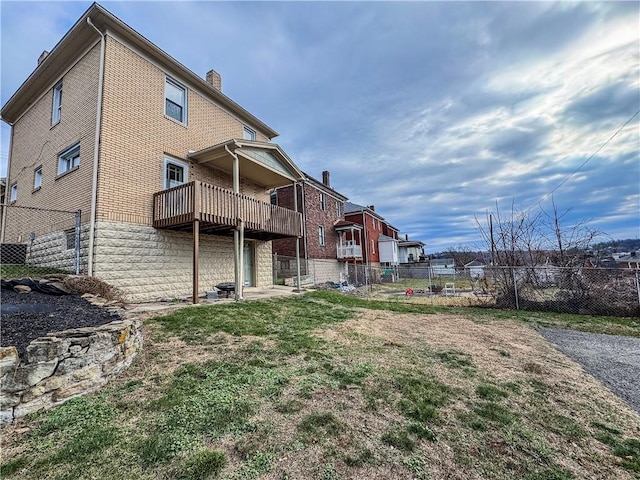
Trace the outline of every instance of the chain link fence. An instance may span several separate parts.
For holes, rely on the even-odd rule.
[[[0,228],[0,277],[4,280],[14,278],[31,277],[54,273],[65,273],[80,274],[86,259],[86,246],[88,242],[88,223],[83,223],[82,211],[69,211],[8,205],[4,205]]]
[[[596,315],[640,317],[640,270],[617,268],[534,266],[507,267],[475,266],[464,268],[423,263],[402,264],[394,266],[372,266],[364,264],[347,264],[335,262],[337,270],[322,277],[317,274],[317,267],[312,261],[301,260],[302,286],[334,288],[340,288],[344,291],[354,291],[362,296],[384,298],[408,298],[429,304],[448,306],[478,306],[508,309]],[[295,257],[286,257],[274,255],[274,283],[295,285],[296,267]]]
[[[532,266],[507,267],[491,266],[465,268],[434,268],[426,264],[408,264],[397,267],[398,279],[394,284],[395,289],[383,285],[375,290],[392,293],[431,298],[439,304],[479,306],[484,306],[509,309],[614,316],[640,316],[640,269],[611,268]]]

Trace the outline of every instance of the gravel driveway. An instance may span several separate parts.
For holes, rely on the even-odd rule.
[[[583,366],[585,370],[599,380],[614,393],[640,414],[640,338],[589,333],[566,330],[543,328],[537,330],[548,340],[557,346],[559,350]]]

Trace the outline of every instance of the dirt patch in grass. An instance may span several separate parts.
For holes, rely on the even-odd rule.
[[[3,432],[4,460],[10,478],[51,478],[63,472],[82,472],[87,476],[116,479],[124,467],[132,478],[181,478],[179,471],[225,479],[374,479],[481,478],[504,479],[634,478],[636,439],[640,437],[640,418],[528,326],[516,321],[485,319],[479,322],[455,315],[401,313],[352,307],[347,312],[319,297],[310,301],[283,300],[282,306],[299,312],[294,321],[265,324],[262,317],[271,312],[272,304],[239,305],[232,309],[208,312],[212,320],[198,317],[195,310],[184,317],[145,322],[145,349],[126,373],[94,397],[22,420]],[[73,428],[75,418],[81,423],[94,411],[110,412],[96,420],[97,432],[113,432],[114,438],[95,439],[102,447],[84,464],[61,455],[83,432]],[[43,429],[58,417],[57,430]],[[227,314],[242,320],[242,330]],[[324,315],[336,317],[334,322],[324,322]],[[184,332],[174,328],[190,321]]]

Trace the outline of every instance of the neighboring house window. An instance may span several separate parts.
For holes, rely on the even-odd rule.
[[[325,195],[324,193],[320,193],[320,200],[322,212],[326,210],[326,200]]]
[[[17,195],[18,191],[17,183],[13,183],[10,187],[10,202],[14,203],[17,199]]]
[[[187,97],[187,89],[177,82],[168,77],[167,76],[165,83],[165,114],[170,117],[182,123],[186,123]]]
[[[340,204],[337,200],[336,202],[336,213],[338,218],[342,217],[341,216],[341,209]]]
[[[66,244],[66,250],[75,249],[75,229],[67,229],[69,230],[65,230]]]
[[[40,189],[40,188],[42,184],[42,166],[38,166],[34,171],[34,184],[33,186],[34,190]]]
[[[273,205],[277,205],[277,194],[275,191],[270,193],[270,203]]]
[[[60,120],[61,116],[62,100],[62,89],[63,85],[61,81],[54,87],[53,94],[52,120],[52,125],[57,124]]]
[[[256,132],[250,128],[244,125],[243,130],[243,139],[248,140],[256,140]]]
[[[61,175],[79,166],[80,158],[80,144],[78,143],[65,151],[59,155],[58,168],[58,175]]]
[[[318,232],[319,238],[318,236],[319,244],[320,245],[325,245],[324,227],[323,226],[319,226],[318,228]]]
[[[188,166],[187,164],[171,158],[165,157],[164,162],[165,167],[164,186],[167,189],[181,185],[187,182],[188,176]]]

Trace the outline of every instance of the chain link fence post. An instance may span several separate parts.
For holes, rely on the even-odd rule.
[[[81,210],[77,210],[75,213],[75,272],[76,276],[80,274],[80,260],[81,238]]]
[[[512,274],[514,289],[515,302],[516,310],[519,310],[519,301],[517,284],[516,273],[515,268],[512,268]]]

